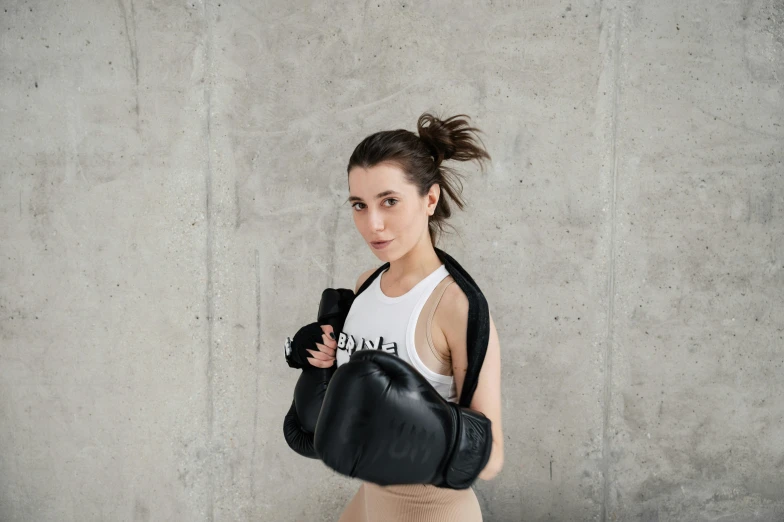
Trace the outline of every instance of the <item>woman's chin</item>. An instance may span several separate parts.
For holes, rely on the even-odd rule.
[[[396,257],[392,253],[389,248],[381,250],[376,249],[371,246],[371,249],[376,257],[380,260],[384,262],[390,262]]]

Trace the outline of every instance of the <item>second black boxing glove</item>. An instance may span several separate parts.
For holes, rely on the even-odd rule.
[[[284,419],[284,436],[289,446],[300,455],[310,458],[318,458],[314,446],[313,440],[316,424],[327,388],[330,379],[335,371],[334,367],[325,369],[313,369],[318,371],[302,371],[296,385],[292,404]]]
[[[306,360],[310,355],[305,348],[316,349],[315,343],[322,341],[323,332],[321,325],[326,324],[332,326],[336,338],[342,329],[355,295],[351,290],[327,288],[323,291],[318,313],[318,321],[300,329],[293,339],[288,339],[286,345],[286,360],[290,367],[303,369],[296,385],[292,404],[284,419],[284,437],[291,448],[300,455],[311,458],[317,458],[313,443],[313,435],[320,410],[327,387],[335,371],[335,366],[328,368],[320,368],[312,365]]]

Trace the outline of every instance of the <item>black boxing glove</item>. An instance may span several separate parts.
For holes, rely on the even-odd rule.
[[[334,367],[323,369],[314,367],[314,371],[302,371],[295,387],[294,396],[291,406],[284,419],[284,437],[291,448],[300,455],[310,458],[318,458],[314,448],[314,437],[315,427],[326,390],[330,379],[334,373]]]
[[[404,484],[426,484],[455,489],[464,489],[470,487],[489,460],[492,444],[491,421],[481,413],[444,400],[426,379],[404,360],[380,350],[361,350],[354,353],[349,361],[336,370],[325,395],[316,427],[314,442],[314,451],[326,465],[339,473],[381,485]]]
[[[327,288],[323,291],[318,314],[318,321],[304,327],[298,331],[293,340],[288,339],[286,349],[286,360],[290,367],[303,369],[295,387],[293,402],[284,419],[284,437],[291,448],[300,455],[311,458],[318,458],[313,446],[313,435],[320,410],[327,387],[335,371],[335,365],[329,368],[321,368],[311,365],[306,359],[311,355],[305,350],[316,348],[315,343],[322,341],[322,324],[331,325],[337,337],[342,328],[355,295],[351,290]]]

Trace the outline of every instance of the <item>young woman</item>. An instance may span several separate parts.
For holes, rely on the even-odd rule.
[[[460,403],[463,393],[473,394],[465,406],[486,416],[491,421],[492,445],[489,458],[478,477],[487,481],[496,476],[503,466],[503,438],[501,416],[500,349],[496,329],[488,310],[485,328],[486,347],[480,346],[483,358],[470,351],[478,336],[470,336],[469,317],[478,322],[476,307],[469,316],[470,300],[462,286],[473,296],[473,280],[448,256],[435,246],[451,211],[451,201],[462,209],[464,204],[454,183],[455,171],[443,165],[444,161],[464,161],[490,159],[489,154],[477,144],[466,121],[457,115],[443,121],[426,112],[418,120],[418,135],[406,130],[383,131],[368,136],[355,149],[347,166],[349,195],[355,226],[369,247],[388,269],[372,268],[359,277],[354,291],[358,293],[336,339],[330,326],[321,326],[324,333],[317,350],[310,350],[309,364],[322,368],[345,365],[353,353],[365,349],[376,349],[398,356],[416,369],[446,401]],[[340,522],[475,522],[483,519],[474,490],[444,488],[426,484],[381,486],[365,480],[342,514]],[[466,374],[475,381],[466,387]],[[349,404],[353,397],[342,397],[341,401]]]

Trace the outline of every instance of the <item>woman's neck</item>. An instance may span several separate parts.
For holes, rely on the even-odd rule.
[[[428,235],[413,248],[402,257],[394,261],[390,262],[390,267],[387,271],[384,278],[386,284],[395,288],[410,289],[441,266],[442,262],[436,253]]]

